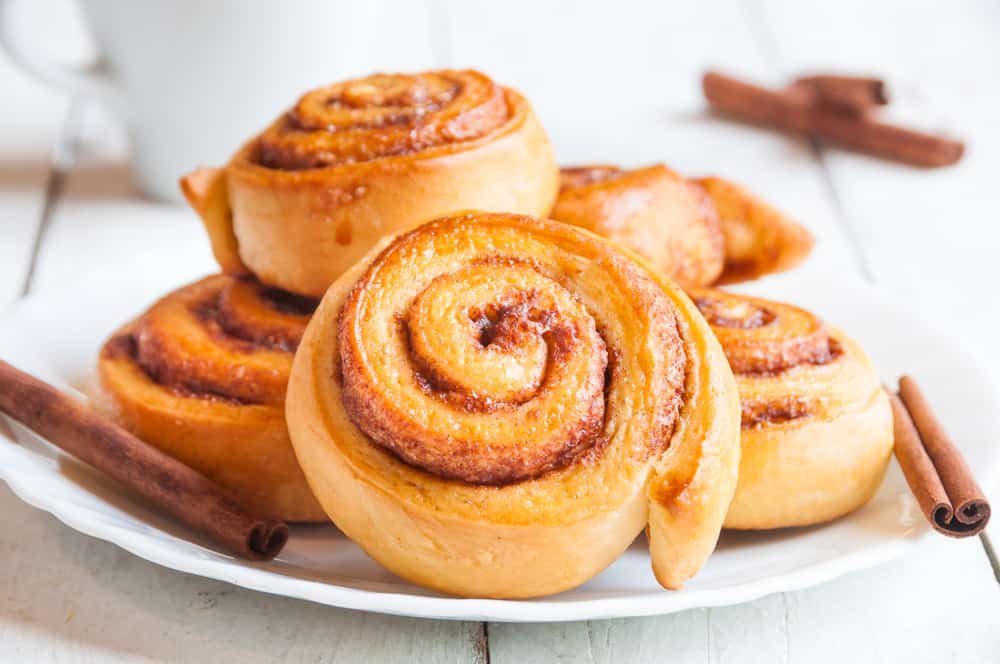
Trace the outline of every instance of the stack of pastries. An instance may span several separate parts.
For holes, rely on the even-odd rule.
[[[308,299],[267,288],[255,280],[219,274],[175,290],[152,305],[145,313],[117,330],[104,345],[98,363],[104,405],[127,430],[231,489],[250,509],[273,518],[304,522],[325,520],[324,513],[313,496],[291,448],[284,416],[285,393],[293,358],[316,302]]]
[[[222,273],[176,290],[113,334],[98,358],[105,407],[129,430],[221,483],[256,511],[288,521],[330,521],[386,568],[422,586],[461,596],[520,598],[556,593],[582,584],[610,564],[645,530],[654,574],[665,588],[679,588],[708,559],[723,527],[759,530],[829,521],[864,504],[880,483],[892,443],[890,410],[867,356],[849,337],[801,309],[711,288],[791,268],[808,256],[813,240],[806,230],[745,189],[719,178],[687,179],[661,164],[635,170],[600,165],[560,169],[542,126],[525,97],[476,71],[437,71],[413,75],[379,74],[310,91],[219,168],[201,168],[182,178],[181,188],[204,224]]]

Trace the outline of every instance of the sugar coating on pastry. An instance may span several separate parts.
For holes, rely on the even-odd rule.
[[[638,169],[626,170],[608,164],[561,169],[561,190],[550,217],[595,232],[640,254],[665,275],[685,287],[701,286],[714,283],[722,272],[724,261],[723,237],[716,211],[704,190],[661,164]]]
[[[260,134],[247,142],[222,169],[200,169],[181,179],[182,190],[204,222],[219,264],[228,273],[251,273],[267,284],[308,296],[321,297],[331,282],[365,254],[379,238],[455,210],[473,208],[541,215],[548,213],[558,189],[558,170],[550,142],[528,101],[516,91],[500,85],[482,73],[470,70],[443,70],[412,74],[378,74],[333,84],[307,92]]]
[[[644,528],[648,528],[653,571],[664,586],[677,587],[695,573],[714,547],[735,484],[738,459],[738,404],[731,372],[712,332],[686,296],[637,260],[595,236],[567,225],[518,215],[469,212],[435,220],[386,240],[331,287],[308,327],[293,367],[286,407],[294,446],[315,494],[336,525],[389,570],[416,583],[451,594],[487,597],[533,597],[569,589],[594,576],[621,554]]]
[[[829,326],[809,311],[787,304],[710,289],[698,289],[689,293],[718,337],[735,374],[741,401],[741,454],[740,477],[735,496],[726,519],[726,528],[759,529],[809,525],[828,521],[855,510],[868,501],[880,485],[892,451],[893,440],[891,410],[876,371],[860,346],[843,332]]]
[[[703,287],[718,283],[733,283],[791,269],[803,261],[811,251],[813,239],[808,230],[744,187],[719,177],[685,178],[662,164],[627,170],[613,165],[596,165],[562,168],[560,193],[549,216],[597,233],[640,254],[665,275],[686,288]]]

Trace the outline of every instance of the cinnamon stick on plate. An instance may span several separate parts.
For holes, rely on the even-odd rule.
[[[960,452],[933,413],[929,404],[914,380],[908,376],[902,376],[899,395],[889,392],[894,418],[895,454],[906,479],[926,518],[937,531],[953,537],[965,537],[978,534],[987,526],[991,512],[989,504]]]
[[[287,524],[248,514],[224,489],[194,470],[139,439],[74,398],[0,360],[0,410],[71,455],[101,471],[145,498],[165,513],[204,535],[226,552],[250,560],[271,560],[280,552],[289,537]]]
[[[758,86],[715,72],[707,72],[703,78],[703,90],[706,98],[714,110],[741,120],[829,140],[861,152],[916,166],[935,167],[951,165],[960,160],[964,151],[963,143],[944,137],[917,131],[882,122],[874,117],[872,110],[888,102],[883,83],[879,79],[826,75],[801,78],[782,90],[773,90]]]

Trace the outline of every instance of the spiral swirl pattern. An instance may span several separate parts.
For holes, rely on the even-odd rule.
[[[388,239],[331,287],[308,327],[293,368],[288,395],[288,419],[294,445],[318,498],[338,527],[391,570],[418,583],[451,593],[498,597],[536,596],[578,585],[608,564],[648,525],[655,572],[666,586],[675,587],[695,572],[712,548],[735,482],[738,421],[735,387],[720,348],[690,301],[675,286],[661,282],[649,268],[595,236],[563,224],[509,214],[471,212],[437,219]]]
[[[305,299],[265,288],[253,280],[238,280],[221,277],[204,281],[171,294],[160,301],[136,322],[127,336],[136,364],[159,384],[174,391],[250,404],[282,405],[293,353],[299,342],[314,304]]]
[[[384,157],[408,154],[444,145],[477,139],[502,126],[509,118],[510,112],[501,87],[484,75],[473,71],[439,71],[419,74],[378,74],[335,84],[306,93],[295,106],[259,137],[259,163],[270,168],[289,170],[320,168],[369,161]]]
[[[805,310],[786,304],[730,294],[719,291],[703,292],[693,291],[695,303],[713,328],[722,345],[731,366],[736,374],[764,374],[782,371],[803,364],[821,365],[832,361],[840,352],[821,320]]]
[[[294,458],[283,416],[286,388],[294,352],[300,341],[316,301],[267,288],[255,281],[219,275],[193,283],[162,298],[136,320],[123,327],[103,347],[99,363],[102,386],[113,415],[133,433],[233,490],[246,502],[266,513],[296,521],[324,520]]]
[[[829,327],[813,314],[792,305],[703,288],[689,293],[718,338],[735,374],[741,401],[742,449],[740,479],[726,525],[735,528],[773,528],[826,521],[858,507],[869,498],[881,480],[892,444],[891,421],[886,400],[872,366],[859,346],[840,331]]]
[[[440,476],[475,483],[495,484],[523,480],[562,466],[599,441],[605,418],[607,383],[623,378],[607,372],[610,356],[621,352],[616,343],[606,341],[599,331],[610,325],[592,299],[595,279],[610,289],[614,281],[633,283],[649,299],[650,315],[661,323],[650,328],[664,352],[657,362],[654,378],[658,412],[650,442],[653,447],[668,442],[680,402],[684,358],[672,312],[651,282],[624,261],[609,262],[603,271],[573,272],[573,261],[558,255],[554,261],[545,245],[530,243],[514,256],[504,252],[505,242],[521,240],[503,224],[505,218],[478,215],[476,227],[461,228],[461,219],[434,225],[402,237],[378,257],[348,297],[339,321],[345,405],[357,425],[375,441],[408,462]]]
[[[420,221],[465,209],[499,210],[530,215],[548,215],[557,194],[559,171],[549,139],[528,101],[515,90],[497,84],[484,74],[469,70],[445,70],[411,74],[376,74],[309,91],[262,132],[243,145],[223,168],[201,168],[181,179],[182,191],[205,223],[216,259],[227,274],[248,275],[287,291],[320,298],[333,281],[365,255],[380,238],[411,227]]]
[[[744,429],[791,421],[817,414],[821,400],[809,390],[800,393],[790,390],[786,393],[754,396],[750,387],[760,388],[780,381],[768,380],[800,367],[800,372],[832,364],[842,353],[841,345],[832,338],[821,320],[809,312],[787,304],[706,289],[692,292],[693,299],[719,339],[728,360],[741,385],[742,421]]]

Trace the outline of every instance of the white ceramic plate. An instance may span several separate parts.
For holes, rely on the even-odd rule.
[[[0,438],[0,475],[24,501],[51,513],[76,530],[115,543],[134,554],[164,566],[266,592],[343,607],[430,618],[508,621],[558,621],[662,614],[690,608],[740,603],[771,593],[807,587],[900,556],[929,533],[895,463],[876,497],[862,510],[826,526],[754,534],[724,533],[718,548],[698,576],[679,592],[662,591],[653,577],[642,537],[604,573],[574,591],[531,601],[456,599],[423,590],[387,573],[331,526],[294,527],[288,546],[275,562],[256,564],[233,559],[202,546],[194,535],[156,516],[145,504],[14,424],[17,443]],[[935,330],[868,286],[845,284],[843,278],[773,279],[751,288],[756,293],[803,305],[852,333],[871,354],[887,382],[906,371],[917,376],[984,485],[992,488],[1000,475],[1000,449],[983,434],[998,430],[997,401],[987,375],[955,339]],[[0,321],[0,357],[65,389],[86,389],[92,382],[96,352],[108,333],[174,284],[123,281],[91,278],[71,291],[32,297],[17,303]]]

